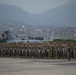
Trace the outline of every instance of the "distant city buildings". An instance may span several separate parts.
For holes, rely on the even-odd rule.
[[[28,25],[22,24],[24,25],[20,24],[10,24],[12,25],[8,24],[0,24],[1,27],[0,28],[0,38],[2,38],[2,32],[1,31],[5,31],[8,30],[14,33],[12,34],[14,35],[18,38],[16,39],[27,39],[25,40],[29,39],[29,36],[33,38],[38,37],[43,37],[45,41],[46,40],[60,39],[76,39],[76,27],[71,27],[67,26],[65,27],[51,26],[53,25],[47,26],[43,26],[35,25],[37,26],[32,25]]]

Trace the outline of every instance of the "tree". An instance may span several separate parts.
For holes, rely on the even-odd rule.
[[[53,41],[59,42],[63,42],[65,40],[61,39],[56,39]]]
[[[44,38],[42,37],[36,37],[33,39],[38,40],[44,40]]]
[[[6,39],[0,39],[0,43],[6,42]]]

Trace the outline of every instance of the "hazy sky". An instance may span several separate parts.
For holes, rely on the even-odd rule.
[[[58,6],[66,3],[71,1],[73,0],[0,0],[0,3],[5,3],[15,5],[22,8],[31,14],[38,14],[43,12],[51,8],[54,8]]]

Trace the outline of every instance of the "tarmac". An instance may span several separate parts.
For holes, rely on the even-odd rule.
[[[54,60],[48,59],[35,59],[31,58],[33,59],[19,58],[0,58],[0,75],[76,75],[76,60],[74,60],[68,61],[68,59],[58,60],[59,59]]]

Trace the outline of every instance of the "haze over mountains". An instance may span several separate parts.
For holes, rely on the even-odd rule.
[[[51,9],[50,9],[47,11],[41,14],[36,15],[32,15],[28,13],[22,9],[16,6],[5,4],[0,4],[0,22],[6,22],[4,21],[9,22],[18,22],[27,24],[32,25],[57,25],[62,26],[60,25],[69,26],[76,26],[76,1],[71,1],[73,2],[70,2],[61,6]]]

